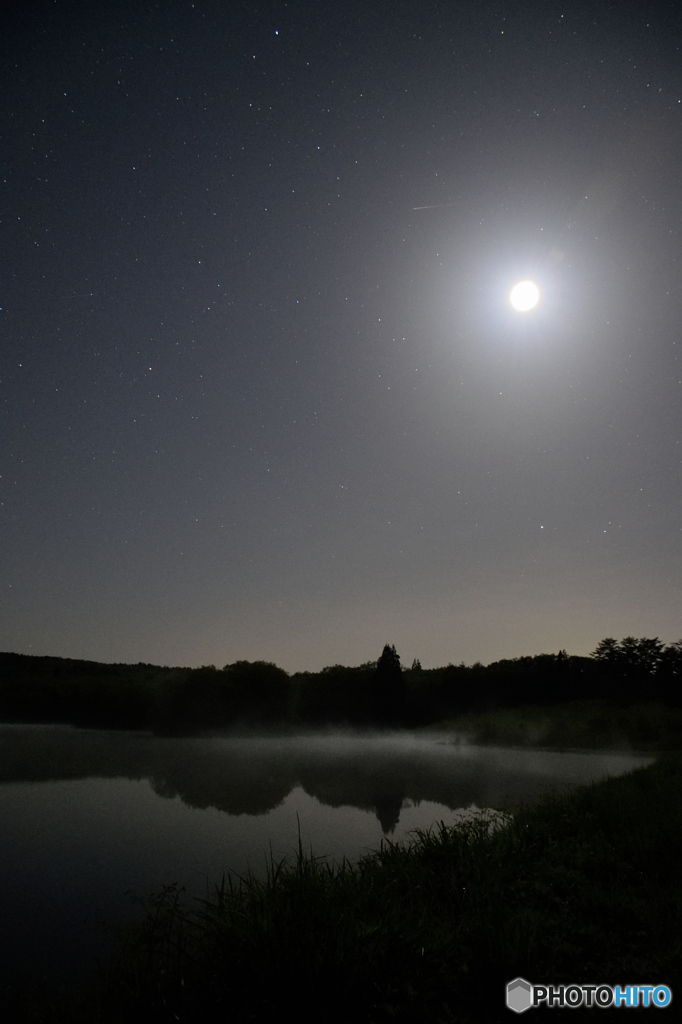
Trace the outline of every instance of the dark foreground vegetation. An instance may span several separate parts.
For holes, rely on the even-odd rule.
[[[147,664],[113,665],[57,658],[0,653],[0,722],[62,722],[78,726],[152,730],[159,734],[174,735],[229,729],[290,729],[331,727],[421,727],[459,716],[529,705],[551,707],[570,701],[606,701],[621,706],[654,701],[671,708],[682,708],[682,641],[666,647],[655,638],[626,638],[622,641],[604,639],[591,657],[570,656],[563,652],[504,660],[485,666],[460,664],[424,670],[416,660],[409,669],[402,668],[396,649],[387,645],[378,661],[351,668],[337,665],[315,672],[289,674],[272,663],[239,661],[219,669],[212,665],[194,669],[161,667]]]
[[[273,865],[266,880],[227,881],[204,901],[184,902],[182,893],[170,887],[145,900],[146,916],[141,926],[122,932],[112,964],[87,993],[67,998],[23,992],[6,992],[3,1019],[104,1024],[133,1021],[233,1022],[287,1020],[303,1022],[497,1022],[511,1019],[504,1005],[505,984],[519,974],[535,984],[666,984],[674,991],[667,1019],[673,1019],[682,990],[682,762],[678,756],[663,756],[653,766],[520,809],[514,816],[484,816],[458,826],[416,835],[411,845],[389,845],[354,866],[329,867],[301,849],[296,863]],[[532,1010],[533,1019],[578,1020],[588,1015],[611,1019],[616,1010]]]

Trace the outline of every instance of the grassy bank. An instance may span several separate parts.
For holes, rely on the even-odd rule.
[[[290,1014],[304,1022],[389,1021],[495,1022],[510,1019],[503,1005],[504,983],[519,974],[536,983],[668,984],[682,998],[682,872],[682,758],[668,755],[647,768],[523,808],[493,829],[488,817],[418,835],[409,846],[385,846],[356,865],[333,869],[300,851],[296,864],[273,866],[266,880],[224,885],[205,901],[185,904],[181,893],[171,887],[147,900],[144,925],[121,936],[119,952],[106,979],[79,1003],[51,1005],[21,994],[9,1020],[118,1022],[129,1021],[269,1021]],[[551,1020],[577,1020],[587,1011],[553,1011]]]
[[[423,730],[427,732],[446,732],[465,737],[471,742],[507,746],[550,747],[558,749],[580,748],[658,751],[682,750],[682,711],[657,702],[639,703],[622,706],[612,701],[600,699],[569,702],[552,706],[534,705],[499,709],[456,716]]]

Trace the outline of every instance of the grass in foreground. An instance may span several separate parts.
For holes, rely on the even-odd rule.
[[[295,1015],[297,1022],[492,1022],[510,1019],[503,1003],[505,982],[519,974],[536,983],[666,984],[682,996],[682,760],[669,756],[647,768],[526,807],[492,825],[490,816],[416,835],[409,846],[387,844],[355,866],[331,867],[300,850],[295,864],[272,864],[267,879],[225,883],[207,900],[184,904],[181,892],[171,886],[145,901],[147,914],[143,924],[122,934],[119,952],[108,975],[81,1003],[52,1005],[45,1016],[35,1000],[32,1013],[16,1019],[105,1022],[178,1020],[202,1024],[220,1021],[269,1021]],[[576,1020],[589,1011],[552,1011],[551,1020]]]

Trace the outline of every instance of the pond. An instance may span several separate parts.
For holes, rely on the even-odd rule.
[[[480,807],[511,809],[550,790],[562,790],[650,763],[652,758],[631,753],[524,750],[474,746],[444,737],[406,733],[359,735],[338,733],[277,737],[160,738],[146,733],[81,730],[64,726],[0,725],[0,876],[3,880],[0,949],[0,981],[5,984],[25,971],[76,980],[98,960],[105,962],[110,939],[97,926],[101,920],[130,920],[139,912],[126,891],[147,895],[170,883],[183,884],[190,895],[204,896],[226,872],[263,874],[268,858],[294,857],[300,837],[304,850],[338,861],[355,860],[385,839],[404,840],[412,829],[451,823]]]

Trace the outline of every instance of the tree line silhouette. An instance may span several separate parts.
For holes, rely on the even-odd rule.
[[[272,663],[239,661],[224,667],[170,668],[146,664],[128,665],[0,653],[0,720],[6,722],[57,722],[81,726],[154,730],[158,734],[179,735],[211,730],[333,726],[370,727],[413,727],[436,723],[463,713],[526,705],[552,705],[573,700],[604,699],[620,704],[657,701],[672,707],[682,707],[682,640],[665,647],[659,639],[626,637],[622,640],[603,639],[589,657],[569,656],[565,651],[501,660],[487,665],[453,665],[424,670],[416,658],[409,669],[402,666],[395,646],[385,645],[379,659],[353,668],[335,664],[316,672],[288,673]]]

